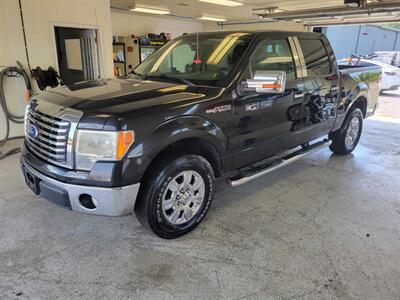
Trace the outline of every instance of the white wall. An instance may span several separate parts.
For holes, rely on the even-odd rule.
[[[166,32],[171,34],[173,38],[177,37],[186,32],[189,33],[199,31],[203,31],[203,23],[199,21],[190,19],[182,19],[165,16],[156,16],[136,14],[126,11],[111,9],[111,17],[112,31],[113,35],[122,36],[127,36],[132,34],[141,35],[148,33],[153,33],[158,34],[162,32]]]
[[[4,2],[0,2],[0,70],[6,66],[15,65],[15,61],[18,60],[22,62],[26,61],[26,56],[24,51],[23,38],[18,5],[18,1],[8,1]],[[7,102],[9,110],[14,114],[21,115],[23,114],[25,103],[25,86],[22,79],[10,79],[6,78],[4,83],[6,96],[9,101]],[[0,139],[3,139],[5,134],[5,118],[1,108],[0,109]],[[13,136],[22,134],[22,126],[13,126],[12,124],[10,135]]]
[[[112,31],[113,35],[126,36],[133,34],[138,35],[142,35],[148,33],[155,33],[166,32],[171,33],[172,38],[178,37],[180,35],[187,32],[188,33],[199,31],[237,30],[276,30],[299,31],[307,31],[306,27],[304,27],[302,23],[288,22],[270,22],[245,24],[247,23],[235,25],[227,25],[222,28],[215,22],[204,22],[193,19],[183,19],[165,16],[156,16],[140,14],[136,14],[132,12],[114,9],[111,9],[111,17]]]
[[[22,0],[22,4],[29,55],[32,69],[39,65],[43,69],[51,66],[57,69],[55,42],[53,28],[54,24],[65,26],[93,26],[97,28],[99,33],[100,57],[102,77],[113,77],[112,50],[112,42],[110,8],[109,0],[90,0],[85,1],[79,0]],[[19,60],[27,68],[18,3],[18,0],[0,0],[0,66],[6,66],[15,65],[15,61]],[[24,91],[23,84],[16,85],[14,81],[6,86],[10,110],[21,113],[24,106]],[[0,140],[4,135],[4,115],[0,110]],[[22,126],[12,125],[12,135],[22,134]]]

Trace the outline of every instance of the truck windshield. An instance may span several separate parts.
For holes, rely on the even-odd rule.
[[[233,68],[242,56],[244,52],[247,48],[251,39],[251,35],[247,33],[221,33],[217,34],[193,35],[184,36],[172,41],[163,47],[148,58],[134,70],[133,75],[143,79],[160,80],[172,80],[184,82],[185,81],[200,85],[220,85],[222,81],[229,76]]]

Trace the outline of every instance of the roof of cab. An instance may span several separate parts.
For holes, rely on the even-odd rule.
[[[267,30],[242,30],[240,31],[219,31],[197,32],[184,34],[184,36],[196,36],[197,34],[200,36],[213,36],[211,35],[219,36],[223,35],[222,36],[234,34],[243,34],[243,33],[251,35],[255,37],[262,36],[260,37],[271,35],[275,36],[278,35],[292,36],[311,37],[318,38],[324,35],[320,33],[311,32],[289,31],[271,30],[265,31]]]

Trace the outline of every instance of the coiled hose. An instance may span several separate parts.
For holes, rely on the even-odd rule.
[[[8,141],[23,138],[23,136],[9,137],[10,131],[10,123],[22,124],[24,121],[24,115],[16,115],[10,112],[8,109],[4,91],[4,82],[6,77],[23,77],[26,87],[26,100],[29,100],[32,90],[30,81],[28,76],[24,70],[19,62],[17,62],[18,67],[7,67],[0,71],[0,106],[3,112],[4,112],[6,125],[5,129],[5,135],[4,139],[0,139],[0,147],[6,144]],[[0,159],[12,154],[18,153],[20,150],[19,146],[18,148],[14,148],[4,153],[0,152]]]

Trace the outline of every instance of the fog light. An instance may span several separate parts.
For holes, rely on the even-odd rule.
[[[91,210],[96,208],[97,207],[97,203],[95,199],[91,196],[87,194],[81,194],[79,197],[79,201],[82,206],[86,208]]]

